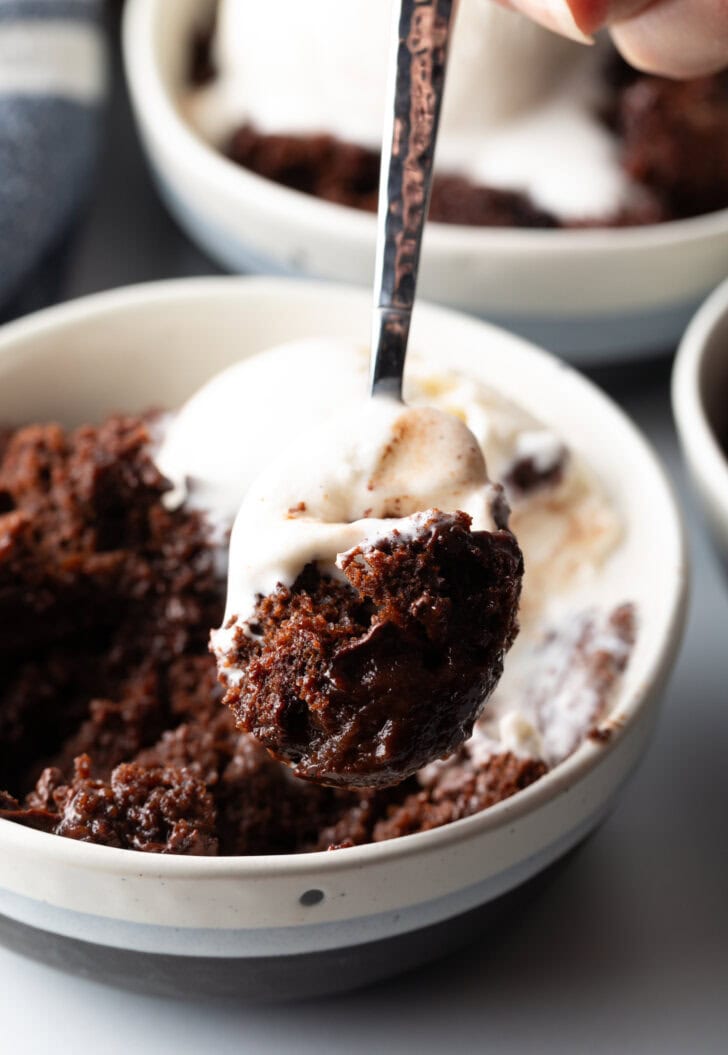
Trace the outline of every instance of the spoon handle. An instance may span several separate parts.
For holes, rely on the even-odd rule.
[[[456,0],[397,0],[390,62],[388,97],[390,103],[385,121],[380,182],[372,339],[371,394],[401,399],[404,366],[417,279],[422,238],[429,204],[435,148],[444,88],[449,43]]]

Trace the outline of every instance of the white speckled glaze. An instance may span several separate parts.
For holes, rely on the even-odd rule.
[[[477,228],[431,223],[426,234],[419,287],[423,297],[483,316],[582,364],[663,351],[675,345],[698,302],[728,271],[728,209],[701,217],[645,227],[613,230],[540,230]],[[183,71],[191,33],[213,0],[128,0],[125,11],[124,45],[126,73],[141,135],[163,196],[180,223],[211,257],[227,269],[317,276],[368,285],[374,270],[375,217],[292,191],[243,170],[205,143],[184,121],[178,107],[184,83]]]
[[[724,281],[711,295],[693,318],[682,340],[674,368],[672,390],[673,408],[683,451],[695,485],[701,499],[720,555],[728,568],[728,456],[719,443],[716,429],[728,430],[728,281]]]
[[[415,313],[412,344],[493,386],[553,427],[586,458],[615,502],[626,524],[623,571],[642,617],[638,641],[611,715],[612,736],[604,743],[585,742],[573,756],[527,790],[481,814],[440,829],[374,845],[311,855],[212,859],[163,857],[79,843],[0,821],[0,914],[51,932],[121,949],[216,957],[281,956],[346,948],[411,931],[452,917],[503,894],[559,858],[599,822],[647,746],[682,631],[686,578],[680,520],[669,488],[651,450],[621,411],[585,379],[552,357],[487,324],[422,304]],[[141,409],[153,402],[174,408],[215,372],[274,343],[315,334],[367,340],[370,295],[345,288],[280,280],[221,278],[152,284],[90,297],[10,324],[0,331],[0,420],[15,422],[53,418],[67,424],[98,419],[111,409]],[[311,889],[324,893],[318,904],[302,905],[300,896]]]

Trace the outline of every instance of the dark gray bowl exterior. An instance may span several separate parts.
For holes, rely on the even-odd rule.
[[[70,938],[29,926],[0,915],[0,943],[13,951],[44,964],[79,977],[144,994],[180,998],[216,998],[251,1004],[308,999],[353,990],[404,973],[448,954],[484,936],[506,935],[512,920],[555,879],[576,850],[541,873],[493,901],[451,919],[398,936],[354,946],[303,955],[237,958],[180,956],[133,952]]]

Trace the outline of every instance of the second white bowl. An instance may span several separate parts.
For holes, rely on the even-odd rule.
[[[693,319],[681,344],[674,369],[672,395],[674,412],[684,454],[707,516],[719,554],[728,569],[728,446],[728,382],[728,282],[723,282],[708,299]]]
[[[483,316],[582,364],[666,350],[675,345],[693,312],[706,293],[728,273],[728,209],[698,218],[637,228],[590,230],[521,230],[430,224],[426,233],[420,287],[423,297]],[[163,197],[182,226],[209,255],[230,271],[264,270],[284,274],[303,274],[369,285],[374,271],[375,217],[290,190],[242,169],[203,141],[184,121],[178,106],[186,85],[186,67],[193,30],[214,0],[127,0],[124,23],[124,59],[131,96],[141,135]]]

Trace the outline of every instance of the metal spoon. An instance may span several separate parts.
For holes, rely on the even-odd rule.
[[[376,398],[323,425],[264,471],[258,491],[253,484],[237,516],[231,544],[228,610],[223,627],[213,637],[222,682],[238,723],[299,776],[328,785],[367,788],[394,784],[460,747],[502,673],[502,656],[514,637],[523,563],[516,541],[503,530],[501,493],[488,486],[486,466],[478,441],[459,418],[431,408],[402,406],[402,381],[424,225],[428,208],[451,25],[457,0],[399,0],[390,78],[392,106],[384,139],[373,338],[371,393]],[[298,580],[307,569],[322,580],[328,601],[316,623],[280,594],[279,613],[271,617],[271,643],[260,630],[260,655],[237,628],[276,584]],[[348,609],[359,612],[371,605],[369,624],[358,628]],[[348,638],[330,636],[338,621],[352,631]],[[334,567],[348,579],[352,590],[331,578]],[[408,615],[402,619],[394,596],[400,592]],[[278,637],[275,628],[289,622],[285,635]],[[318,593],[308,594],[314,616]],[[411,579],[405,590],[400,575]],[[263,567],[269,581],[258,579]]]
[[[391,103],[385,120],[380,181],[370,383],[372,396],[384,395],[401,400],[405,360],[417,280],[422,238],[429,206],[436,145],[456,0],[399,0],[396,4],[389,72],[389,96]]]

